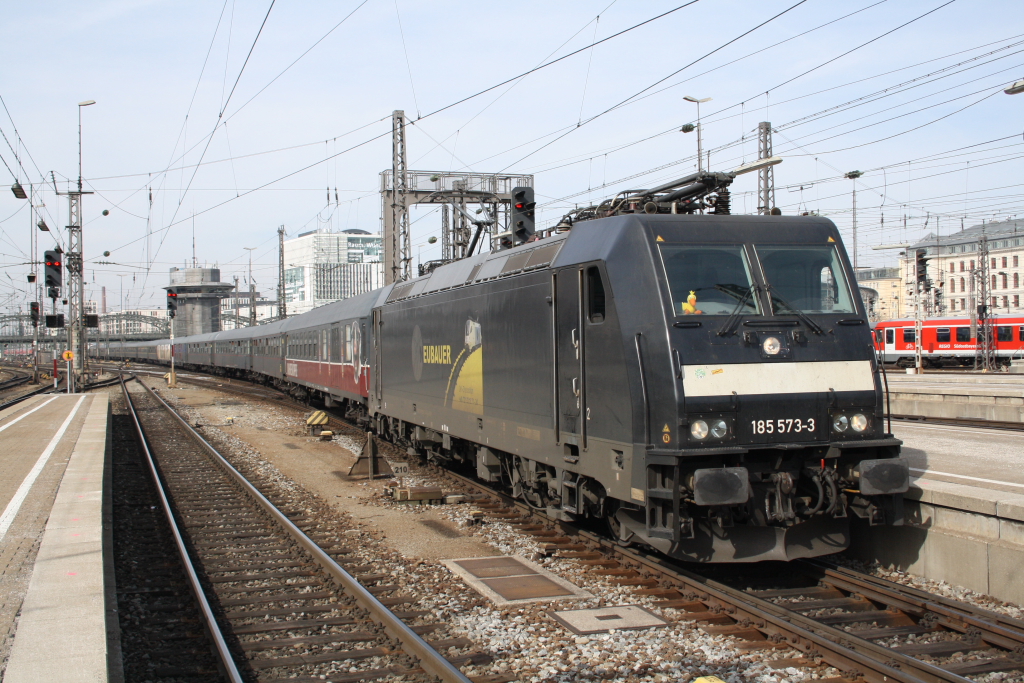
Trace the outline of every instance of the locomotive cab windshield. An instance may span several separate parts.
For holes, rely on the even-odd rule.
[[[676,316],[701,315],[761,315],[765,311],[777,315],[856,313],[850,288],[835,246],[806,244],[686,245],[662,243],[659,246]]]

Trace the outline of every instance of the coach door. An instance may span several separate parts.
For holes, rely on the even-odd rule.
[[[891,327],[886,327],[884,330],[884,347],[883,360],[886,362],[893,362],[896,358],[895,338],[896,330]]]
[[[372,344],[373,350],[371,382],[371,392],[375,400],[374,409],[378,411],[382,409],[381,357],[381,335],[382,329],[381,310],[376,308],[373,312],[372,324],[373,334]]]
[[[553,295],[552,309],[556,366],[555,371],[556,383],[554,415],[559,442],[565,444],[565,455],[567,460],[572,461],[587,447],[585,358],[586,354],[582,304],[583,284],[583,269],[567,269],[553,275],[552,291]]]

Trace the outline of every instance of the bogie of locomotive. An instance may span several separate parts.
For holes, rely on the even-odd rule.
[[[476,256],[439,267],[430,274],[274,324],[174,342],[175,357],[186,366],[257,377],[282,388],[344,404],[347,413],[391,441],[503,488],[554,518],[605,520],[620,542],[645,544],[685,560],[740,562],[813,556],[839,551],[847,545],[850,514],[873,523],[898,523],[909,473],[896,440],[884,431],[881,386],[866,318],[836,226],[822,218],[632,214],[580,222],[569,231],[514,248]],[[136,344],[117,353],[152,360],[154,348]]]

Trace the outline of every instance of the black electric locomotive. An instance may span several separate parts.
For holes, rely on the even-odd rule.
[[[728,192],[719,192],[717,213],[696,214],[677,191],[648,202],[632,200],[575,217],[543,239],[446,264],[421,277],[275,324],[221,334],[247,341],[243,353],[270,355],[272,370],[242,372],[341,403],[383,437],[451,467],[467,469],[559,520],[602,519],[620,542],[647,544],[675,558],[701,562],[783,560],[834,553],[848,546],[850,514],[877,524],[899,524],[910,472],[883,420],[883,392],[866,314],[837,228],[824,217],[727,215]],[[338,323],[364,340],[351,362],[363,390],[333,388],[330,367],[345,362],[344,337],[332,332]],[[142,345],[111,348],[113,355],[136,357],[155,353]],[[317,362],[321,375],[303,377],[303,361]],[[220,365],[211,355],[187,365],[207,369]],[[174,340],[179,359],[195,340]]]

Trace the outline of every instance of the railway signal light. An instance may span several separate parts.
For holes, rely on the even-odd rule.
[[[915,273],[918,290],[923,292],[931,289],[931,282],[927,275],[927,264],[930,258],[927,258],[927,249],[916,249],[915,256]]]
[[[62,254],[58,251],[45,251],[44,254],[45,273],[44,282],[47,287],[58,289],[62,286]]]
[[[64,314],[45,315],[46,328],[61,328],[65,327],[65,320]]]
[[[527,241],[535,233],[535,211],[536,203],[534,199],[534,189],[530,187],[515,187],[512,192],[512,230],[517,240],[521,242]]]
[[[167,300],[167,308],[169,318],[174,318],[177,310],[177,292],[173,289],[168,289],[166,294]]]
[[[84,316],[85,320],[85,326],[88,328],[99,328],[99,316],[96,314],[87,314]]]
[[[40,307],[38,302],[32,301],[30,304],[30,314],[31,320],[33,327],[38,327],[40,315]]]

